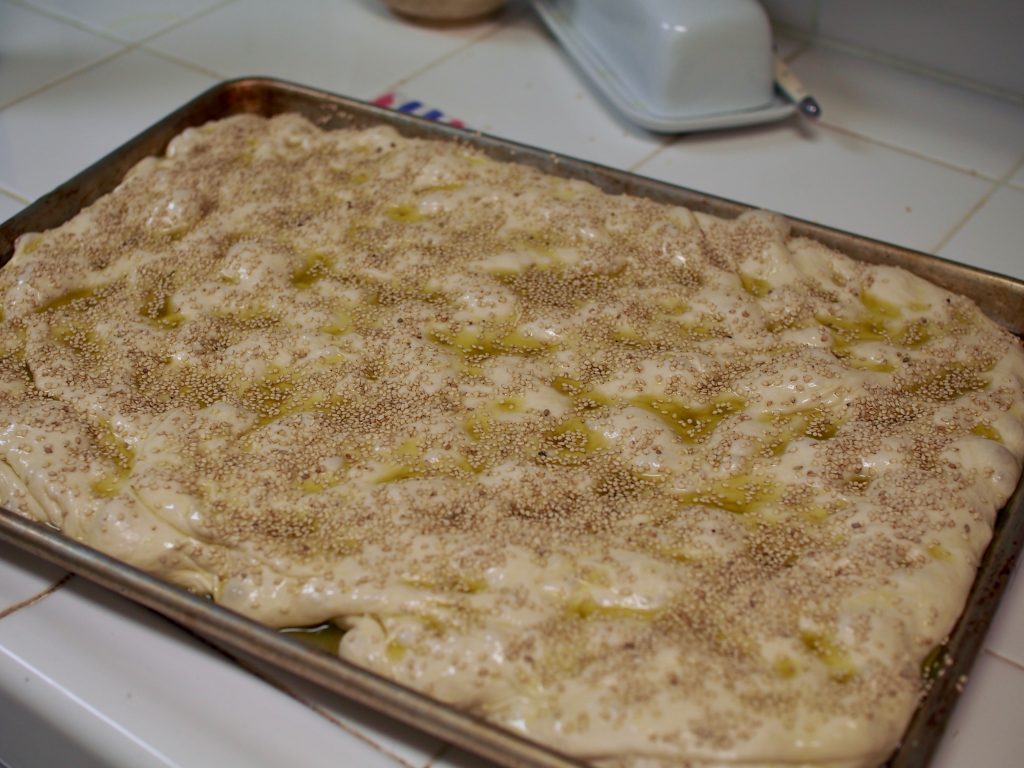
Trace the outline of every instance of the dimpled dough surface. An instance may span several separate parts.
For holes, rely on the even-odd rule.
[[[1024,444],[1021,397],[1024,357],[1016,340],[987,321],[973,304],[896,268],[861,264],[790,232],[783,218],[755,212],[731,222],[494,161],[463,145],[402,138],[389,128],[324,132],[298,116],[238,116],[184,132],[163,157],[143,160],[117,189],[54,231],[23,236],[0,278],[3,318],[0,346],[0,490],[7,507],[275,627],[339,624],[342,656],[578,756],[606,765],[872,765],[889,755],[920,698],[922,662],[952,629],[997,515],[1016,483]]]

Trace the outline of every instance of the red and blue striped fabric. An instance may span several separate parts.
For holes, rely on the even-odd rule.
[[[464,128],[465,124],[462,120],[446,116],[442,110],[426,105],[421,101],[393,91],[382,94],[372,101],[375,105],[396,110],[403,113],[412,114],[427,119],[446,123],[455,127]]]

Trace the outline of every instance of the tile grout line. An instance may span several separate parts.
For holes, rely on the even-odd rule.
[[[49,89],[64,83],[80,75],[95,69],[131,52],[142,50],[148,54],[158,56],[168,61],[205,74],[210,74],[194,64],[163,55],[144,46],[153,39],[233,3],[238,0],[227,0],[179,21],[139,41],[130,42],[104,34],[74,22],[70,19],[44,11],[21,0],[11,0],[26,9],[95,36],[105,41],[119,44],[121,48],[108,55],[66,73],[34,89],[1,104],[0,111],[4,110],[42,93]]]
[[[643,165],[649,162],[669,147],[674,144],[679,137],[674,135],[673,137],[660,141],[659,145],[630,165],[624,169],[631,173],[636,173],[639,166]]]
[[[186,68],[192,71],[212,78],[216,80],[228,80],[229,76],[217,71],[202,66],[196,63],[181,59],[173,55],[149,47],[144,44],[139,46],[139,50],[170,63]]]
[[[1023,672],[1024,672],[1024,664],[1015,660],[1009,658],[996,651],[987,648],[984,649],[984,653],[1002,661]]]
[[[168,621],[235,665],[240,669],[276,689],[322,718],[327,720],[348,734],[357,738],[387,757],[394,760],[404,768],[419,768],[379,744],[358,729],[342,721],[316,705],[307,701],[282,682],[265,673],[250,663],[242,659],[189,628],[171,620],[161,614],[154,612],[158,616]]]
[[[959,219],[953,225],[937,242],[929,251],[931,253],[936,253],[947,244],[990,199],[1001,186],[998,182],[994,182],[987,191],[975,204],[971,206],[965,214]]]
[[[238,1],[239,0],[226,0],[218,5],[193,16],[172,27],[159,31],[139,42],[139,46],[148,53],[205,75],[222,80],[230,78],[226,74],[210,69],[191,61],[186,60],[151,47],[151,42],[185,23],[192,21]],[[446,60],[450,57],[472,46],[500,30],[508,20],[498,23],[494,29],[482,32],[454,49],[423,65],[418,69],[402,77],[387,87],[385,91],[395,90],[402,84]],[[377,93],[365,97],[373,98]]]
[[[44,92],[49,89],[64,83],[79,75],[90,71],[100,66],[110,62],[134,50],[132,46],[125,46],[120,49],[71,71],[67,72],[40,86],[0,104],[0,112],[7,109]]]
[[[67,573],[44,590],[28,598],[22,600],[0,611],[0,620],[4,619],[22,609],[34,605],[55,592],[62,587],[75,576],[71,573]]]
[[[926,78],[933,81],[947,84],[999,99],[1004,102],[1021,106],[1024,102],[1024,96],[998,87],[988,85],[982,82],[947,72],[884,52],[867,48],[825,35],[821,35],[817,30],[811,31],[784,23],[772,21],[772,30],[804,43],[809,47],[820,47],[842,53]]]
[[[57,22],[70,26],[81,32],[85,32],[109,42],[113,42],[123,45],[130,45],[129,41],[119,38],[103,30],[91,27],[73,17],[45,7],[35,5],[29,0],[7,0],[13,4]]]
[[[8,0],[13,3],[56,21],[63,23],[106,40],[135,48],[152,39],[194,20],[202,17],[233,3],[238,0],[222,0],[207,8],[200,9],[191,15],[172,22],[167,26],[135,41],[127,40],[118,36],[104,29],[92,26],[72,16],[44,7],[35,5],[31,0]]]
[[[237,2],[239,0],[221,0],[221,1],[179,20],[140,39],[135,42],[136,46],[143,47],[148,43],[161,36],[178,29],[185,25],[209,15]],[[147,48],[146,50],[152,52]]]
[[[827,120],[817,120],[816,123],[823,128],[841,134],[897,152],[971,177],[994,183],[1001,183],[1006,177],[996,177],[937,158],[873,137],[831,122]]]
[[[195,62],[186,60],[150,47],[150,43],[165,35],[182,27],[238,2],[238,0],[224,0],[140,39],[136,43],[136,48],[148,54],[218,80],[225,80],[229,77],[214,70],[209,69]]]
[[[497,20],[492,29],[484,30],[461,45],[424,64],[417,69],[399,78],[386,88],[384,92],[396,90],[413,79],[426,73],[457,55],[471,48],[477,44],[504,30],[513,22],[526,12],[521,10],[516,10],[506,14],[501,18]],[[367,97],[372,98],[378,94],[374,94]]]
[[[936,244],[930,251],[936,253],[948,244],[956,235],[983,206],[1001,189],[1009,186],[1009,180],[1024,164],[1024,158],[1022,158],[1000,178],[994,181],[987,193],[970,208]]]

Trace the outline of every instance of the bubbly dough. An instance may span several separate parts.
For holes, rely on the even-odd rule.
[[[461,145],[402,138],[391,129],[322,131],[296,115],[265,119],[244,115],[185,131],[162,157],[142,161],[116,190],[55,231],[24,236],[0,277],[0,493],[6,506],[61,527],[67,534],[278,628],[337,623],[344,657],[585,759],[608,765],[874,765],[892,752],[923,691],[921,663],[954,626],[998,511],[1017,482],[1024,445],[1021,346],[968,302],[898,269],[861,264],[791,233],[781,217],[755,212],[727,221],[497,162]]]

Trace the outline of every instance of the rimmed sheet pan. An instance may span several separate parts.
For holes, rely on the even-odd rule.
[[[239,113],[270,115],[298,111],[326,129],[390,124],[403,134],[469,143],[496,158],[528,164],[557,175],[585,180],[610,193],[641,196],[732,219],[750,206],[545,151],[405,115],[318,90],[268,78],[245,78],[222,83],[203,93],[0,225],[0,268],[10,260],[17,236],[58,226],[117,185],[130,168],[145,156],[161,154],[171,139],[186,128]],[[78,543],[53,530],[0,508],[0,537],[151,608],[225,648],[247,653],[506,766],[580,766],[576,761],[313,648]],[[897,768],[926,765],[937,746],[1024,543],[1024,491],[1021,484],[999,517],[963,614],[945,646],[945,670],[931,686],[888,765]],[[898,265],[953,291],[969,296],[994,320],[1018,336],[1024,335],[1024,282],[808,222],[793,220],[793,232],[822,242],[853,257],[870,262]]]

